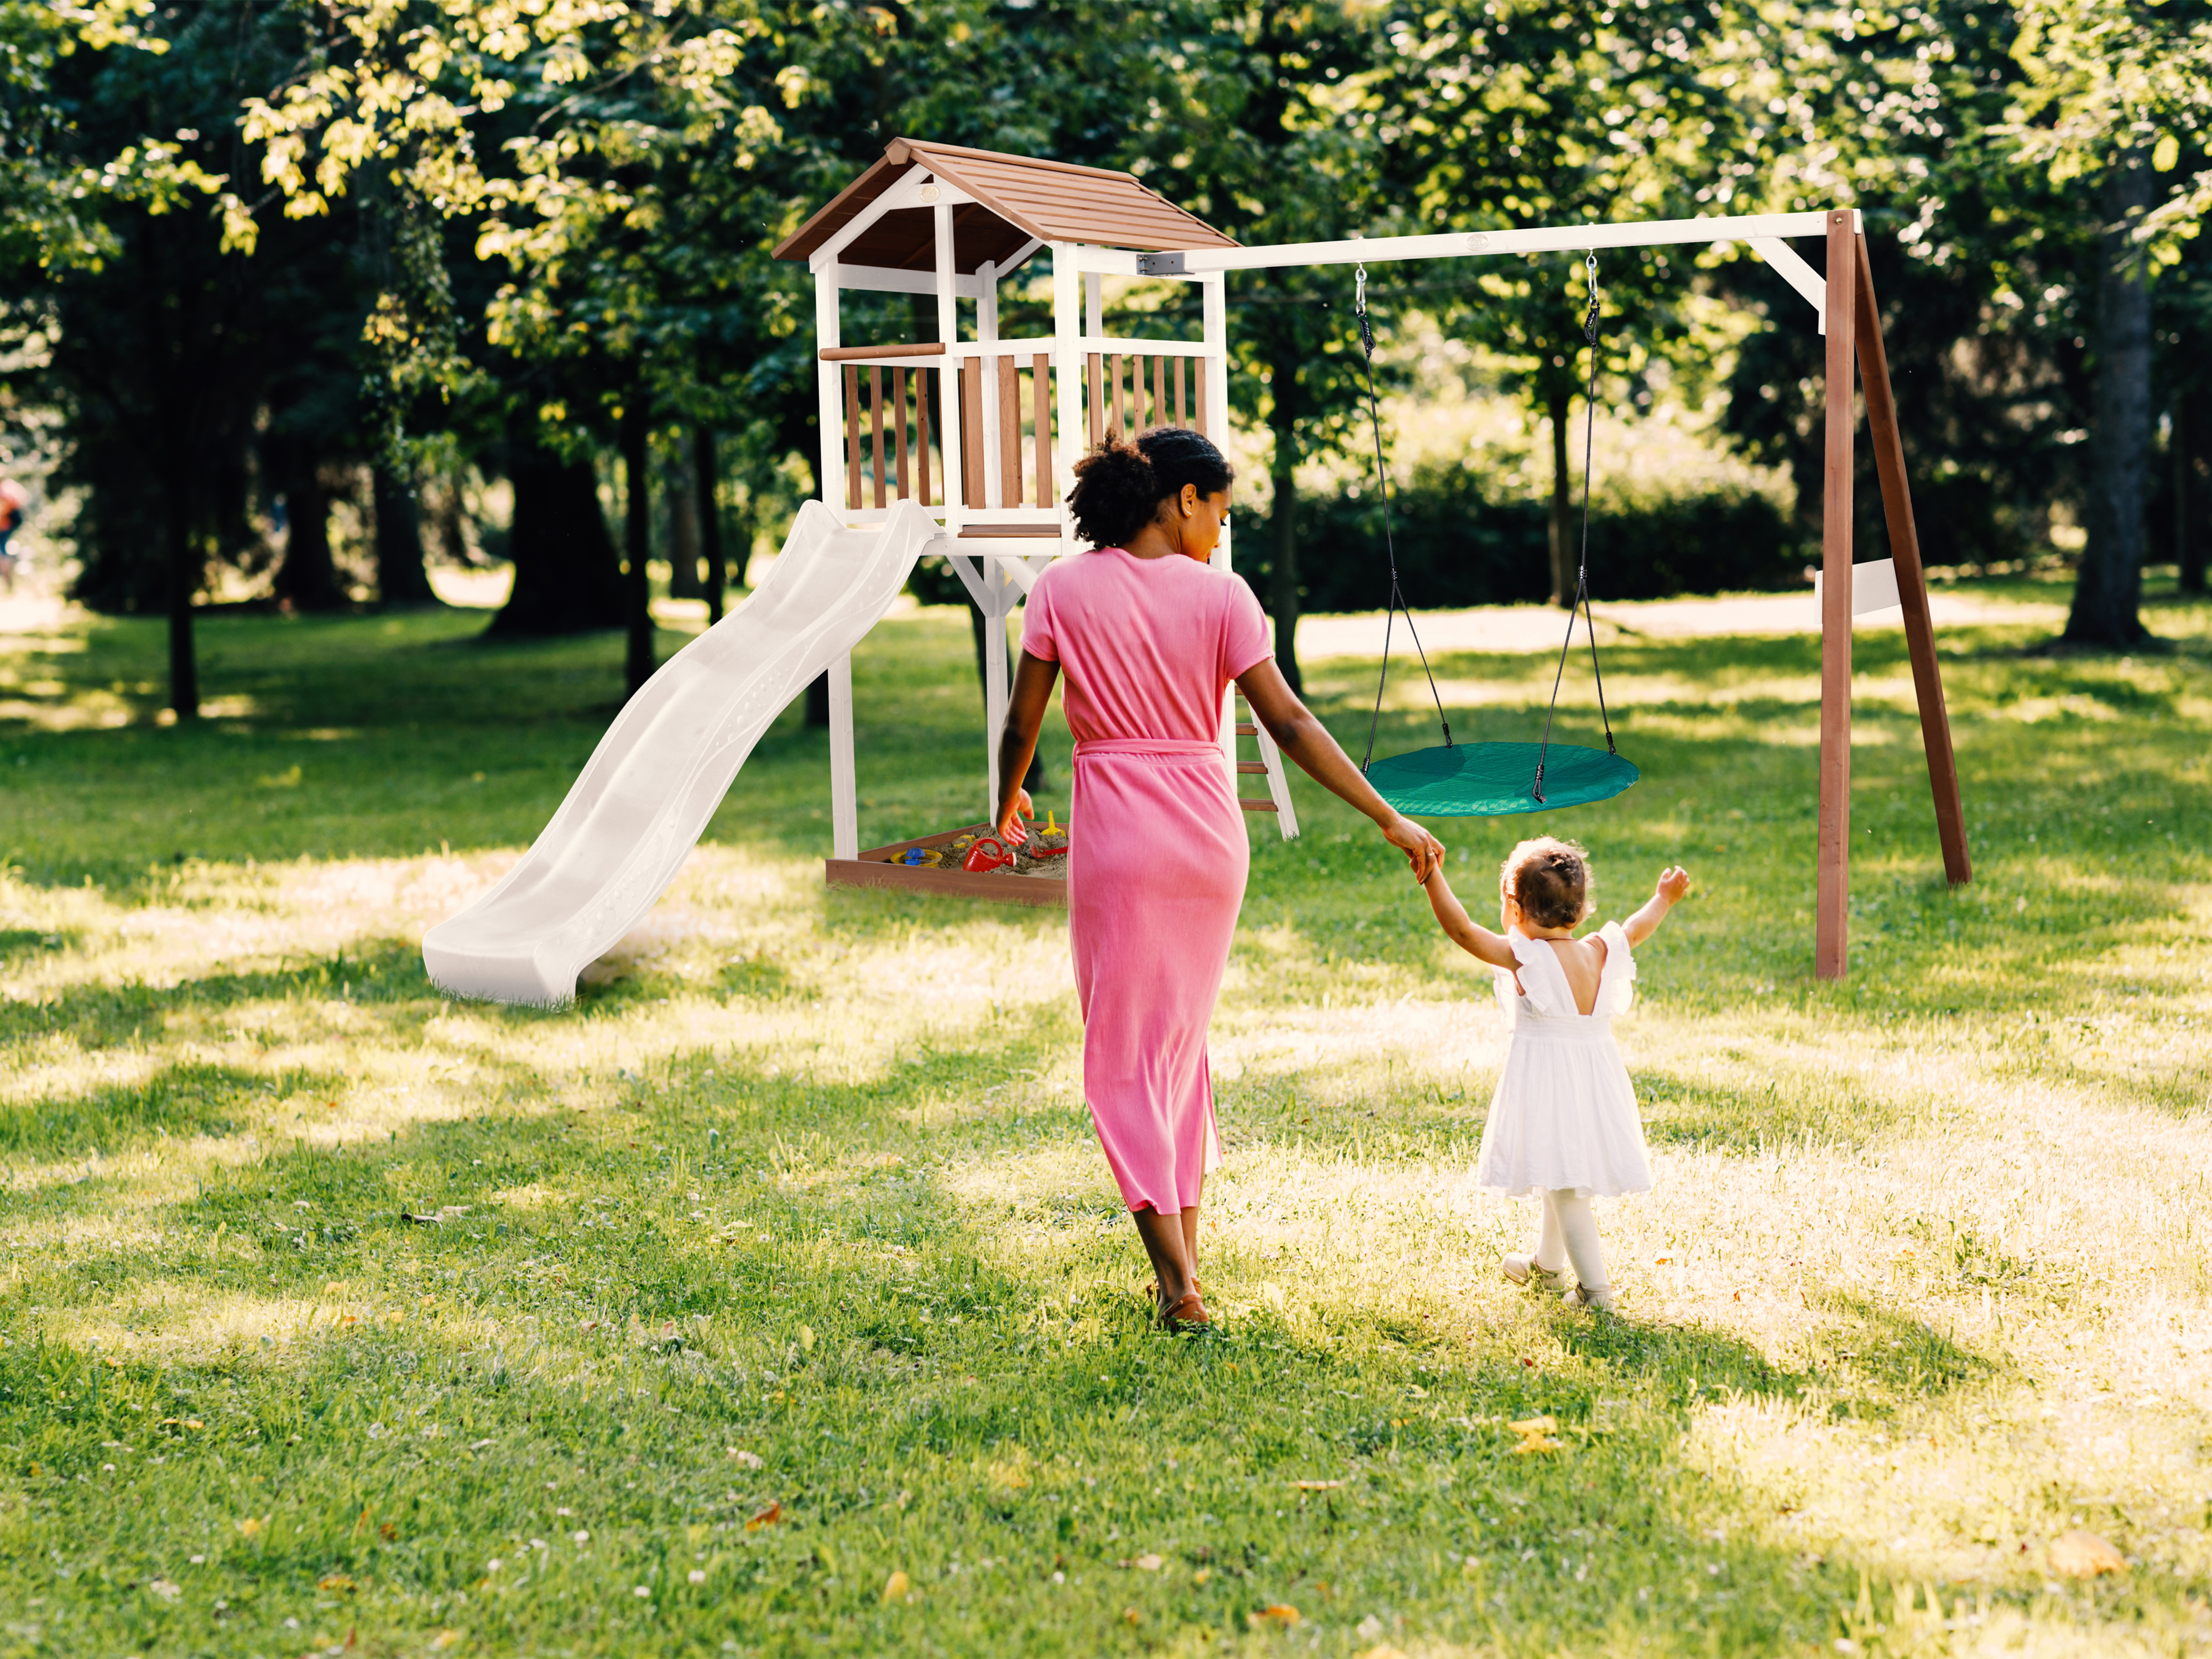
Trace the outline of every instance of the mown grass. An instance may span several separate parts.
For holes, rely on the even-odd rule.
[[[1640,958],[1641,1011],[1622,1030],[1646,1110],[1660,1190],[1604,1209],[1625,1316],[1593,1324],[1510,1291],[1494,1262],[1528,1218],[1473,1190],[1470,1168],[1501,1041],[1488,994],[1364,825],[1300,783],[1297,842],[1263,825],[1214,1045],[1229,1163],[1209,1190],[1204,1246],[1218,1335],[1176,1341],[1146,1329],[1139,1254],[1086,1127],[1061,924],[1048,915],[824,890],[826,747],[791,711],[764,741],[675,890],[561,1013],[448,1005],[426,984],[414,942],[534,835],[595,741],[619,694],[619,641],[485,647],[474,616],[206,623],[207,721],[158,725],[158,629],[86,620],[7,643],[0,668],[0,1654],[1408,1653],[2177,1652],[2212,1638],[2212,1332],[2204,1256],[2212,1062],[2212,614],[2168,601],[2153,617],[2178,649],[2127,660],[2036,655],[2027,630],[1983,628],[1944,641],[1978,879],[1943,884],[1899,636],[1860,636],[1853,973],[1838,986],[1809,975],[1817,648],[1809,638],[1631,642],[1607,659],[1617,730],[1645,781],[1616,801],[1558,817],[1594,850],[1609,915],[1677,858],[1701,886]],[[879,629],[856,664],[865,837],[890,840],[978,815],[982,732],[964,621],[927,611]],[[1459,734],[1532,735],[1549,682],[1540,654],[1441,662]],[[2086,1584],[2050,1574],[2049,1540],[2076,1524],[2111,1538],[2131,1570]],[[1532,819],[1440,825],[1469,894]],[[1361,734],[1373,664],[1334,660],[1310,673],[1317,706]],[[1429,742],[1415,689],[1401,684],[1382,748]],[[1553,1416],[1560,1449],[1522,1456],[1512,1421]],[[1568,736],[1596,730],[1578,690]]]

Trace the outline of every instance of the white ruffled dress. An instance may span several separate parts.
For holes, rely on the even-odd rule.
[[[1510,1196],[1570,1188],[1584,1196],[1648,1193],[1653,1184],[1633,1086],[1612,1036],[1612,1019],[1632,1006],[1635,967],[1629,943],[1619,922],[1607,922],[1599,933],[1607,949],[1593,1012],[1580,1015],[1564,969],[1552,945],[1514,929],[1506,935],[1520,964],[1517,992],[1513,972],[1495,969],[1497,994],[1510,1028],[1506,1058],[1486,1124],[1479,1157],[1478,1182],[1482,1189]]]

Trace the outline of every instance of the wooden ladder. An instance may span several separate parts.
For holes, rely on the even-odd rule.
[[[1238,744],[1234,768],[1240,779],[1245,775],[1261,775],[1267,779],[1267,795],[1264,797],[1240,796],[1239,804],[1245,811],[1276,814],[1280,836],[1285,840],[1296,837],[1299,832],[1295,810],[1289,791],[1279,749],[1270,736],[1251,715],[1240,692],[1231,690],[1232,708],[1236,714],[1234,733]],[[1247,738],[1254,740],[1260,759],[1249,762],[1242,757],[1242,741]]]

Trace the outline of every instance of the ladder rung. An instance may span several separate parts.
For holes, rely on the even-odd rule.
[[[1255,724],[1248,722],[1238,722],[1235,728],[1236,735],[1242,737],[1255,737],[1258,735],[1258,728]]]
[[[1241,774],[1266,775],[1269,769],[1264,762],[1240,762],[1237,763],[1236,770]]]
[[[1244,811],[1275,813],[1279,811],[1273,799],[1243,798],[1238,803]]]

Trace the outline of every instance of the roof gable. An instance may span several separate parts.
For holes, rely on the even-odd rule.
[[[956,270],[966,275],[987,260],[1002,270],[1034,242],[1069,241],[1143,251],[1234,246],[1234,241],[1142,185],[1131,173],[901,138],[887,146],[885,155],[774,251],[777,259],[808,258],[917,168],[973,198],[952,210]],[[839,252],[842,264],[898,270],[934,270],[933,210],[915,206],[884,212]]]

